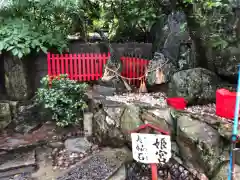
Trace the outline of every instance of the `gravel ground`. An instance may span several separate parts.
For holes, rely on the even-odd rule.
[[[81,160],[90,154],[92,154],[100,151],[99,147],[96,145],[94,145],[90,150],[90,152],[85,153],[69,152],[65,149],[59,149],[55,148],[52,152],[52,156],[54,169],[60,168],[61,169],[68,169],[68,168],[73,166]]]
[[[140,94],[142,93],[135,94],[137,93],[125,93],[121,95],[107,96],[106,99],[108,100],[115,101],[128,104],[133,104],[137,102],[142,102],[140,103],[148,104],[152,106],[156,106],[155,105],[162,107],[167,107],[166,98],[166,94],[164,93],[159,92],[157,93],[146,93]]]
[[[73,169],[68,173],[64,176],[57,179],[58,180],[91,180],[89,179],[96,180],[105,180],[108,175],[111,175],[112,172],[115,171],[116,168],[115,163],[114,163],[102,156],[95,156],[90,159],[85,162],[87,163],[82,163],[82,165],[81,167],[77,167]]]
[[[128,104],[133,104],[137,102],[142,102],[140,103],[148,104],[152,106],[156,106],[164,108],[168,106],[166,102],[166,98],[167,98],[166,94],[162,92],[157,92],[159,93],[137,93],[139,94],[133,93],[125,93],[121,95],[107,96],[106,99],[108,100],[115,101]],[[216,105],[213,103],[209,104],[203,105],[198,105],[187,107],[186,110],[187,111],[191,113],[194,113],[203,115],[207,115],[212,116],[212,117],[221,119],[221,120],[226,122],[232,123],[232,120],[217,116],[216,113]]]
[[[193,174],[192,174],[182,166],[172,159],[171,160],[168,164],[167,164],[163,166],[158,166],[158,170],[159,180],[198,180],[201,178],[194,177]],[[126,165],[128,167],[127,174],[127,180],[151,180],[151,172],[150,165],[143,164],[137,163],[134,160]]]
[[[5,179],[4,178],[0,180],[31,180],[32,178],[31,179],[31,174],[27,174],[23,173],[24,174],[19,174],[12,177],[9,177]]]
[[[222,117],[216,115],[216,106],[213,102],[212,104],[202,105],[197,105],[186,108],[186,112],[187,111],[191,113],[195,113],[198,114],[211,116],[211,117],[220,119],[221,120],[224,122],[226,122],[233,123],[232,119],[229,119]]]

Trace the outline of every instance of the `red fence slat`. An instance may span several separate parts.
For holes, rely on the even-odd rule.
[[[73,76],[73,80],[77,80],[77,56],[75,53],[73,56],[73,65],[74,71]]]
[[[86,56],[86,60],[87,66],[86,70],[87,70],[86,74],[87,78],[87,81],[90,81],[91,80],[91,76],[90,72],[91,74],[90,69],[90,62],[89,53],[87,53]]]
[[[56,75],[55,68],[56,70],[55,65],[55,57],[53,53],[51,58],[52,62],[52,76],[56,76]]]
[[[137,63],[138,63],[136,58],[134,57],[133,56],[133,60],[132,65],[133,63],[132,70],[133,78],[134,78],[132,83],[135,84],[136,83],[136,79],[134,79],[138,77],[137,71],[136,73],[136,68],[139,68]]]
[[[80,61],[81,63],[81,67],[80,65],[81,69],[82,70],[80,70],[82,74],[82,80],[85,81],[87,80],[86,75],[86,63],[85,54],[81,54],[81,58],[82,57]]]
[[[72,62],[73,58],[72,54],[70,54],[69,57],[69,63],[70,69],[69,67],[70,70],[69,77],[72,81],[73,77],[73,60]]]
[[[90,68],[89,66],[90,70],[89,68],[90,73],[89,73],[91,77],[90,80],[94,80],[95,73],[94,70],[94,64],[95,66],[94,62],[94,58],[93,53],[90,53],[89,58],[89,62]]]
[[[58,77],[60,74],[60,65],[59,58],[59,54],[56,54],[56,72]]]
[[[64,60],[65,62],[64,55],[63,54],[60,55],[61,67],[61,74],[65,74],[65,69]]]
[[[65,54],[65,58],[64,56],[65,60],[65,73],[69,75],[69,66],[68,59],[69,61],[68,56],[68,54]]]
[[[99,68],[100,70],[99,64],[100,66],[99,61],[100,63],[99,58],[99,54],[95,54],[95,71],[96,75],[96,79],[97,81],[100,77]]]
[[[82,75],[81,66],[82,68],[81,59],[81,54],[79,54],[77,55],[78,61],[78,80],[81,81],[83,80]]]

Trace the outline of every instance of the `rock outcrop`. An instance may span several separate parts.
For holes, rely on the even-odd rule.
[[[8,96],[11,100],[26,100],[30,98],[33,94],[33,92],[30,81],[29,80],[29,75],[31,75],[27,72],[31,70],[27,67],[28,59],[20,59],[11,55],[7,54],[5,54],[3,59],[4,59],[5,82],[6,91]]]
[[[0,131],[5,128],[10,124],[12,120],[11,113],[11,109],[9,104],[7,103],[0,103]]]
[[[199,104],[210,103],[215,101],[216,91],[219,86],[221,82],[220,78],[214,73],[208,70],[201,68],[195,68],[193,69],[186,70],[180,71],[178,72],[173,75],[169,84],[168,95],[170,97],[183,97],[187,100],[189,104]]]
[[[93,132],[98,138],[99,142],[105,145],[111,145],[115,147],[122,147],[126,144],[131,144],[130,131],[142,124],[149,123],[153,124],[171,133],[173,158],[178,159],[184,166],[189,168],[189,170],[193,169],[199,173],[199,175],[205,174],[209,178],[221,179],[227,176],[222,171],[224,162],[229,161],[228,152],[230,146],[231,130],[231,124],[218,117],[200,113],[190,112],[189,110],[183,111],[178,111],[165,106],[160,107],[156,105],[134,101],[130,102],[119,102],[117,96],[115,101],[106,100],[108,97],[91,96],[92,105],[94,110],[94,117],[93,122],[95,125]]]

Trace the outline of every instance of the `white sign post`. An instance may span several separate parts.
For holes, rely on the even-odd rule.
[[[167,163],[171,157],[171,140],[169,135],[155,134],[132,133],[131,133],[132,144],[132,148],[133,158],[138,162],[144,163],[147,164],[159,164],[157,163],[163,164]]]
[[[133,158],[138,162],[144,163],[151,164],[152,178],[152,180],[158,180],[158,176],[157,165],[158,163],[163,164],[164,164],[170,160],[171,156],[171,141],[169,133],[163,130],[162,130],[158,127],[151,124],[143,124],[136,129],[132,131],[131,132],[132,146]],[[135,133],[145,129],[149,128],[161,134],[153,134]]]

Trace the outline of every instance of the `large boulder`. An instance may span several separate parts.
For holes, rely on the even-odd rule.
[[[189,104],[201,104],[213,102],[215,101],[216,91],[216,89],[220,86],[221,82],[221,81],[218,76],[214,73],[206,69],[200,68],[194,68],[192,69],[180,71],[174,74],[169,84],[168,95],[170,97],[183,97],[187,100]]]
[[[159,20],[159,21],[154,24],[151,31],[153,38],[153,47],[154,57],[151,61],[148,66],[149,73],[147,78],[150,85],[156,84],[160,84],[168,82],[172,76],[174,72],[195,67],[197,64],[195,56],[195,48],[190,38],[187,28],[182,28],[186,23],[186,18],[184,12],[175,12],[168,15],[169,16],[163,15]],[[151,70],[156,68],[160,68],[163,77],[162,81],[157,83],[156,76],[156,71]]]
[[[28,72],[34,67],[28,67],[28,65],[27,65],[29,61],[28,59],[20,59],[9,54],[4,54],[4,63],[5,81],[5,85],[7,94],[10,99],[15,100],[25,100],[30,98],[33,94],[33,92],[30,81],[31,76]]]
[[[238,66],[240,63],[240,52],[239,47],[230,47],[228,48],[222,52],[218,53],[215,58],[214,63],[216,71],[217,74],[227,79],[227,80],[234,81],[236,82],[238,73]]]
[[[97,137],[98,142],[102,145],[107,146],[116,147],[120,147],[124,146],[125,140],[123,134],[120,130],[120,119],[124,110],[124,106],[121,104],[111,101],[102,101],[101,104],[100,108],[95,111],[93,118],[93,133],[95,137]]]
[[[227,158],[224,150],[225,146],[224,141],[216,129],[211,126],[212,125],[205,123],[209,120],[205,119],[202,115],[201,120],[191,115],[192,114],[172,110],[171,113],[174,119],[176,126],[176,139],[179,149],[181,157],[185,164],[189,167],[195,169],[199,172],[205,173],[210,178],[216,171],[216,170]]]
[[[5,128],[10,124],[12,120],[11,113],[11,109],[9,103],[0,103],[0,131]]]
[[[37,103],[32,102],[28,104],[23,104],[18,107],[15,115],[13,120],[15,124],[16,125],[15,130],[20,133],[29,133],[35,130],[36,129],[44,122],[51,120],[51,116],[50,112],[41,105]]]
[[[128,141],[131,141],[130,132],[130,131],[134,130],[144,123],[141,119],[141,111],[140,107],[133,105],[128,105],[124,111],[121,118],[121,126],[120,124],[121,129],[125,136]]]

